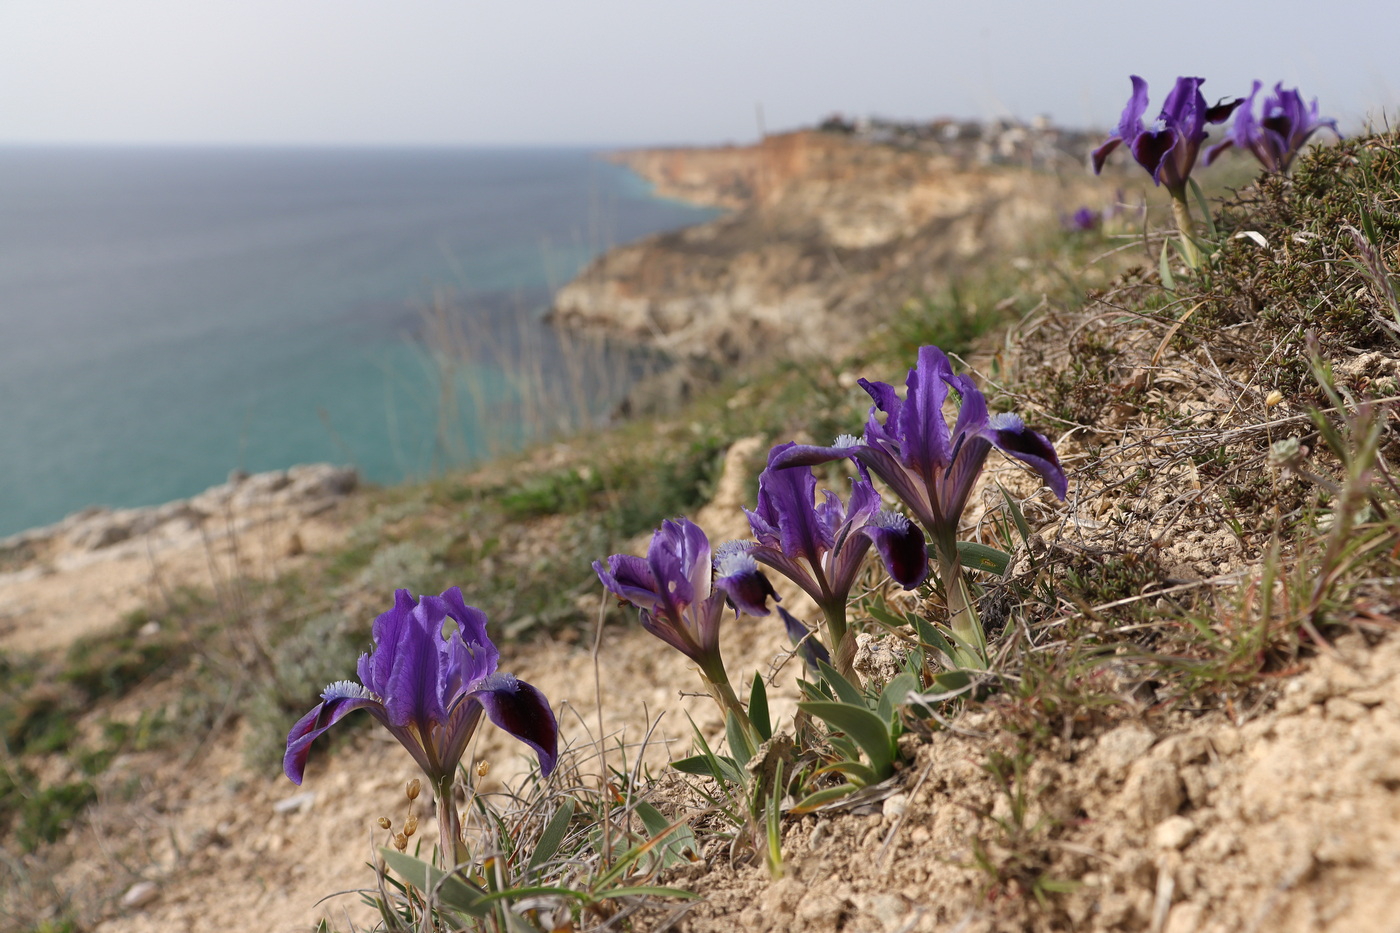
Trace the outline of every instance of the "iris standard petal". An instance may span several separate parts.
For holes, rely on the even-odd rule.
[[[833,535],[824,525],[815,508],[816,478],[810,467],[790,468],[774,468],[773,463],[782,458],[786,450],[797,445],[789,443],[775,446],[770,452],[768,468],[759,476],[758,512],[768,523],[777,525],[779,533],[779,547],[787,556],[804,558],[814,565],[819,563],[821,554],[830,549],[833,543]]]
[[[447,668],[446,645],[441,633],[447,616],[446,605],[440,598],[424,596],[413,611],[410,622],[401,629],[399,641],[394,645],[393,665],[386,689],[382,694],[389,722],[398,728],[411,724],[425,734],[430,723],[444,721],[447,715],[444,702],[445,682],[450,676]],[[376,653],[386,647],[381,643],[376,649]]]
[[[948,380],[953,376],[951,366],[945,354],[937,346],[927,345],[920,348],[916,367],[908,372],[906,397],[895,418],[900,447],[899,461],[928,482],[949,461],[951,452],[949,430],[942,413],[948,394]]]
[[[710,543],[703,529],[686,518],[682,518],[672,524],[679,526],[682,542],[682,563],[691,588],[691,601],[698,602],[708,599],[711,591],[712,571],[712,560]]]
[[[1131,79],[1133,91],[1121,116],[1117,130],[1099,147],[1091,152],[1091,160],[1095,174],[1100,173],[1108,155],[1122,143],[1131,144],[1142,130],[1142,117],[1148,105],[1148,85],[1140,76],[1132,75]]]
[[[487,617],[483,611],[466,604],[459,587],[452,587],[440,595],[446,605],[448,616],[456,621],[461,640],[471,657],[470,668],[462,672],[464,682],[470,683],[495,672],[499,659],[499,653],[487,634]]]
[[[954,445],[961,435],[981,432],[987,425],[989,416],[985,397],[972,379],[965,375],[960,374],[947,376],[945,381],[958,392],[960,399],[957,419],[951,433]]]
[[[899,414],[903,404],[894,387],[888,383],[860,379],[857,384],[871,397],[874,404],[868,415],[865,431],[865,441],[870,444],[885,443],[894,445],[897,449],[899,442],[898,430]],[[885,414],[885,419],[882,423],[876,415],[877,410]]]
[[[1120,118],[1118,133],[1119,139],[1128,140],[1142,130],[1142,117],[1146,112],[1149,101],[1149,90],[1147,82],[1139,76],[1131,74],[1130,79],[1133,90]]]
[[[1189,138],[1200,132],[1204,121],[1205,111],[1204,99],[1199,89],[1203,81],[1202,77],[1178,77],[1165,100],[1159,119],[1165,125],[1184,137]]]
[[[684,551],[684,541],[680,529],[674,522],[667,520],[653,535],[648,550],[646,561],[657,584],[658,606],[675,612],[692,602],[694,594],[689,575],[689,568]]]
[[[413,614],[417,602],[406,588],[395,591],[395,604],[391,609],[375,618],[372,628],[372,636],[375,647],[373,651],[362,656],[359,661],[358,672],[362,685],[380,696],[388,695],[390,678],[395,664],[396,653],[404,638],[405,631],[414,625]]]
[[[558,759],[558,743],[557,720],[546,698],[537,688],[506,673],[495,673],[478,684],[471,694],[484,708],[489,719],[497,726],[530,746],[536,752],[544,777],[553,771]]]

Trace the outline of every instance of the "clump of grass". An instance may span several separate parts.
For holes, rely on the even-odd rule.
[[[66,831],[72,822],[96,797],[95,787],[86,780],[42,785],[31,770],[21,767],[0,767],[0,826],[5,826],[22,852],[31,852],[41,844],[54,841]]]
[[[1312,392],[1305,342],[1307,333],[1314,334],[1325,358],[1341,358],[1368,350],[1394,351],[1398,339],[1394,310],[1385,299],[1384,278],[1393,275],[1400,238],[1400,155],[1394,133],[1353,137],[1336,146],[1310,149],[1291,176],[1265,175],[1225,205],[1219,225],[1226,236],[1199,321],[1202,328],[1225,328],[1230,339],[1224,348],[1251,356],[1248,341],[1273,349],[1269,385],[1289,395]]]
[[[61,662],[36,667],[3,660],[6,686],[0,706],[0,731],[8,748],[17,755],[63,752],[77,737],[77,720],[97,703],[121,698],[144,682],[178,666],[188,654],[189,646],[185,636],[157,623],[153,630],[150,617],[142,611],[129,615],[117,631],[90,637],[75,643]]]

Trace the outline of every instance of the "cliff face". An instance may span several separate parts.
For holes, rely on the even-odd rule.
[[[615,158],[654,183],[659,194],[730,208],[732,213],[703,225],[651,237],[607,252],[555,296],[554,321],[575,328],[594,328],[656,346],[679,357],[733,361],[777,351],[801,357],[830,353],[909,297],[938,290],[960,266],[992,250],[1012,248],[1030,232],[1082,204],[1102,207],[1109,189],[1104,181],[1088,177],[1079,163],[1066,173],[982,163],[959,152],[888,146],[841,134],[807,131],[770,137],[754,146],[624,152]]]

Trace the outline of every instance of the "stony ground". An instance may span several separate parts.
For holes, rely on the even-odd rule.
[[[1165,292],[1156,272],[1138,269],[1074,309],[1043,300],[1017,328],[970,359],[980,382],[1054,436],[1072,480],[1062,505],[998,460],[966,516],[962,536],[992,541],[1004,485],[1022,504],[1031,533],[985,608],[1007,607],[995,687],[948,719],[911,723],[902,770],[872,794],[781,823],[782,872],[773,872],[751,848],[714,833],[715,813],[662,764],[691,749],[691,719],[714,742],[720,723],[684,660],[618,614],[602,629],[596,650],[588,627],[537,627],[503,646],[502,667],[539,686],[555,704],[570,753],[552,789],[607,800],[630,773],[669,817],[693,819],[698,857],[658,879],[701,894],[699,901],[644,905],[628,916],[633,930],[776,931],[1341,931],[1400,930],[1400,579],[1395,487],[1388,464],[1400,458],[1393,402],[1400,393],[1400,357],[1379,301],[1395,293],[1378,250],[1349,254],[1348,203],[1328,201],[1358,163],[1392,186],[1361,192],[1394,237],[1400,163],[1392,140],[1361,141],[1252,193],[1251,237],[1226,239],[1200,293]],[[232,708],[174,749],[123,752],[94,779],[98,796],[59,841],[24,857],[6,850],[0,918],[17,931],[311,930],[323,917],[340,930],[374,925],[357,892],[371,887],[379,816],[402,823],[413,763],[394,742],[369,729],[314,755],[302,788],[244,755],[254,717]],[[218,510],[68,528],[60,536],[5,544],[0,592],[6,653],[35,650],[35,665],[73,639],[124,626],[123,611],[154,592],[165,599],[187,585],[223,587],[239,566],[249,579],[353,536],[374,506],[358,494],[218,539]],[[776,723],[790,722],[796,666],[772,621],[740,619],[723,632],[729,669],[773,673]],[[741,535],[753,475],[767,445],[790,438],[733,435],[711,504],[692,516],[718,541]],[[182,713],[180,676],[152,679],[76,715],[80,733]],[[483,728],[472,751],[482,794],[520,785],[526,761],[518,744]],[[571,527],[560,515],[529,519],[531,558],[564,547]],[[388,601],[338,588],[345,617],[365,627]],[[78,765],[57,753],[41,759],[37,781],[61,783]],[[1368,436],[1378,459],[1361,477],[1343,461]],[[453,564],[465,589],[493,558],[474,543],[480,562]],[[578,612],[600,613],[600,593],[578,595]],[[431,813],[420,807],[420,838],[435,838]],[[1330,420],[1315,424],[1307,408],[1331,406]],[[740,389],[724,410],[754,404]]]
[[[1396,930],[1393,905],[1400,901],[1400,640],[1376,637],[1394,621],[1374,618],[1313,662],[1279,679],[1277,704],[1204,716],[1156,716],[1131,698],[1097,734],[1059,741],[1027,763],[1021,786],[1036,790],[1020,810],[1005,778],[988,769],[989,752],[1016,755],[995,704],[965,716],[923,742],[911,742],[912,760],[882,800],[787,821],[782,878],[716,844],[665,881],[702,892],[704,900],[685,909],[658,910],[639,921],[688,930],[908,931],[1022,929],[1033,875],[1070,882],[1042,927],[1091,930]],[[367,861],[383,835],[374,820],[404,815],[403,787],[416,771],[403,749],[374,730],[329,754],[317,754],[300,790],[279,774],[246,769],[237,730],[171,756],[157,752],[122,756],[102,778],[102,797],[48,860],[64,867],[53,883],[79,900],[100,931],[305,930],[325,916],[340,927],[371,925],[374,917],[353,892],[374,883]],[[689,749],[687,712],[716,740],[718,724],[705,697],[680,697],[697,683],[681,658],[638,629],[609,626],[604,633],[602,670],[596,669],[591,647],[555,641],[509,647],[503,666],[539,686],[554,700],[586,781],[597,781],[599,728],[613,767],[626,767],[618,741],[635,757],[645,735],[652,765]],[[747,619],[726,631],[730,667],[765,666],[786,648],[770,625]],[[484,729],[472,754],[491,763],[486,792],[517,777],[524,758],[500,733]],[[713,524],[734,513],[741,485],[732,469],[707,517]],[[132,694],[107,715],[120,718],[169,699],[160,685]],[[1014,870],[1018,850],[1053,837],[1049,862]],[[103,574],[92,574],[92,591],[86,605],[101,607]],[[737,444],[730,461],[745,464],[756,441]],[[36,644],[55,644],[59,633],[35,631]],[[88,621],[115,625],[118,614],[109,610]],[[433,839],[431,814],[423,811],[422,834]]]

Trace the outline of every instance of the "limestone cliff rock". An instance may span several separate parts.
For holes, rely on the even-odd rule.
[[[731,362],[772,353],[801,357],[830,354],[913,296],[936,292],[963,266],[992,251],[1013,248],[1037,228],[1057,223],[1060,216],[1082,204],[1099,206],[1107,200],[1108,183],[1086,176],[1082,164],[1042,160],[1030,169],[1018,164],[992,164],[955,148],[895,146],[849,134],[804,131],[769,137],[753,147],[643,150],[616,157],[655,184],[658,193],[731,209],[731,213],[703,225],[653,236],[606,253],[557,294],[552,312],[555,323],[643,342],[681,358]]]

